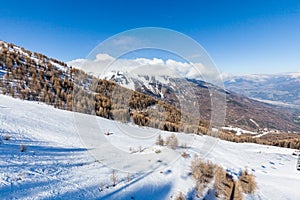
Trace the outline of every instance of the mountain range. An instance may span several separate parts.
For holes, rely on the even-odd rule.
[[[225,107],[226,113],[225,125],[230,126],[239,127],[247,130],[256,131],[261,131],[267,129],[290,131],[299,131],[299,125],[297,122],[298,117],[297,113],[280,107],[276,107],[271,104],[262,102],[249,98],[245,95],[218,87],[212,84],[199,80],[193,79],[173,78],[166,76],[162,76],[158,77],[145,75],[138,75],[133,76],[129,73],[116,71],[113,73],[109,73],[105,78],[123,86],[151,96],[154,98],[162,100],[177,107],[180,107],[180,103],[184,102],[186,107],[190,104],[190,108],[187,108],[188,112],[193,113],[195,98],[200,109],[200,116],[205,120],[210,120],[211,116],[212,103],[211,100],[211,93],[222,93],[226,98],[226,109]]]
[[[300,71],[295,73],[289,73],[273,75],[272,74],[264,75],[257,75],[237,76],[231,77],[224,81],[225,87],[230,90],[245,95],[249,97],[275,105],[296,108],[300,108]]]
[[[251,142],[281,146],[292,147],[297,146],[300,129],[299,115],[294,110],[281,108],[255,100],[231,91],[200,80],[161,76],[134,75],[124,72],[108,72],[103,80],[56,59],[50,58],[42,54],[30,51],[11,43],[1,42],[0,49],[0,93],[25,100],[42,102],[51,105],[56,108],[98,116],[127,123],[132,123],[142,126],[147,126],[167,131],[214,135],[217,129],[218,136],[222,139],[238,142]],[[243,130],[238,132],[236,128]]]

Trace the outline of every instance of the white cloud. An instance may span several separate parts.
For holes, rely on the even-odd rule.
[[[107,54],[97,54],[96,57],[96,61],[112,61],[115,59],[113,57]]]
[[[171,77],[180,77],[198,79],[204,79],[207,81],[216,79],[217,75],[219,79],[220,74],[216,74],[216,69],[212,69],[203,65],[202,63],[194,63],[180,62],[175,60],[169,59],[165,61],[161,59],[157,58],[150,59],[146,58],[126,59],[122,58],[116,59],[111,56],[107,54],[98,54],[94,60],[78,59],[68,62],[68,64],[82,69],[87,72],[91,72],[95,75],[100,77],[106,73],[113,71],[120,71],[130,73],[140,74],[157,75],[167,75]]]
[[[66,63],[69,64],[67,65],[74,66],[76,68],[81,69],[82,64],[86,61],[85,59],[81,58],[77,59],[76,59]]]

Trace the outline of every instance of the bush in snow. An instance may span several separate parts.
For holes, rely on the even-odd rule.
[[[131,181],[131,177],[130,173],[128,173],[126,178],[128,183],[129,182]]]
[[[195,156],[191,163],[191,171],[194,178],[196,182],[196,188],[197,196],[200,196],[201,193],[208,183],[212,181],[214,169],[215,167],[212,162],[208,161],[205,162],[202,160],[196,155]]]
[[[26,147],[23,143],[20,147],[21,152],[25,152],[26,151]]]
[[[99,190],[100,192],[104,190],[104,185],[105,185],[102,181],[99,186]]]
[[[254,193],[254,192],[256,188],[256,183],[254,175],[250,174],[249,174],[247,170],[244,170],[239,178],[243,192],[248,193],[246,194],[250,194]]]
[[[115,170],[113,170],[111,175],[110,178],[113,184],[113,186],[116,186],[118,179],[117,175]]]
[[[180,193],[175,197],[175,200],[186,200],[186,199],[182,192],[178,192]]]
[[[5,134],[4,139],[5,140],[9,140],[10,139],[10,135],[9,134]]]
[[[161,134],[159,134],[156,140],[156,145],[164,146],[162,145],[164,145],[164,141],[161,136]]]
[[[178,146],[178,140],[174,133],[171,134],[171,135],[166,138],[166,142],[165,142],[168,147],[175,150]]]
[[[189,154],[185,151],[183,151],[181,155],[184,159],[185,158],[189,157]]]
[[[208,182],[213,176],[214,165],[209,161],[205,162],[202,160],[196,155],[195,156],[191,163],[191,170],[194,177],[197,181],[204,182]]]
[[[255,177],[247,172],[247,170],[243,171],[240,176],[238,180],[233,180],[233,177],[225,171],[222,167],[218,166],[216,166],[214,170],[214,186],[216,194],[216,196],[221,198],[224,199],[228,199],[233,195],[235,200],[236,199],[243,199],[243,193],[250,194],[254,193],[256,186],[256,184]]]

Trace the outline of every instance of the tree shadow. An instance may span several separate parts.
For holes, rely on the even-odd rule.
[[[125,187],[123,187],[115,191],[100,198],[98,199],[105,200],[113,200],[118,199],[123,200],[141,200],[139,199],[148,200],[156,200],[169,199],[168,196],[172,188],[172,183],[168,183],[166,184],[157,185],[153,185],[147,184],[149,185],[144,185],[134,190],[131,190]]]

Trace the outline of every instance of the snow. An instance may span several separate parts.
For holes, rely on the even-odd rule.
[[[249,120],[257,126],[255,127],[259,127],[258,123],[254,120],[252,119]]]
[[[107,71],[101,75],[101,78],[104,79],[109,80],[113,80],[120,85],[128,89],[132,90],[136,90],[137,86],[138,85],[144,87],[149,90],[153,93],[155,94],[159,94],[161,98],[164,98],[164,94],[162,92],[159,88],[159,85],[162,84],[167,85],[171,83],[170,79],[171,78],[165,75],[162,76],[158,75],[149,75],[145,74],[145,72],[138,71],[138,73],[124,71],[126,72],[120,71]],[[152,85],[155,84],[155,86]]]
[[[248,131],[237,127],[233,127],[229,126],[231,127],[222,127],[223,130],[235,131],[236,133],[236,135],[248,134],[257,135],[257,134],[256,132]],[[250,119],[250,121],[254,123],[258,126],[256,122],[254,120]]]
[[[270,133],[271,132],[265,131],[267,132],[264,132],[260,134],[253,136],[255,138],[259,138]]]
[[[258,185],[258,191],[253,195],[245,195],[246,199],[300,199],[299,189],[300,185],[300,171],[296,170],[297,156],[291,155],[295,150],[276,147],[244,143],[234,143],[220,140],[206,136],[199,136],[191,134],[175,133],[181,145],[187,142],[189,158],[180,157],[181,147],[174,151],[165,147],[155,145],[156,135],[161,134],[164,138],[170,133],[144,127],[139,127],[129,124],[124,124],[92,116],[60,110],[41,103],[18,100],[0,94],[0,136],[2,140],[0,147],[0,193],[1,199],[132,199],[171,199],[180,192],[192,197],[195,183],[190,173],[190,163],[195,153],[237,174],[243,169],[247,168],[249,172],[255,174]],[[118,182],[114,188],[110,179],[113,168],[117,170]],[[100,149],[102,153],[98,155],[96,150],[91,148],[98,144],[103,145]],[[209,199],[213,199],[213,190],[208,194],[203,194]],[[27,147],[25,152],[21,152],[19,147],[23,144]],[[113,156],[113,150],[117,149],[122,154]],[[102,133],[108,130],[113,134],[107,136]],[[4,134],[9,134],[10,140],[4,140]],[[129,151],[129,147],[136,149],[133,153]],[[134,166],[127,170],[126,165]],[[99,138],[95,141],[91,141],[95,137]],[[140,145],[143,152],[138,151]],[[159,149],[162,153],[154,153]],[[160,158],[161,162],[155,162]],[[127,180],[127,176],[132,177]],[[171,155],[171,158],[165,157]]]
[[[279,101],[268,100],[264,99],[252,98],[252,99],[265,103],[277,106],[287,107],[294,108],[298,108],[299,110],[300,106],[298,105],[297,105],[286,103]]]
[[[124,72],[118,71],[110,71],[100,75],[102,79],[110,80],[114,80],[120,85],[126,88],[131,90],[135,90],[135,85],[133,80],[128,77],[129,76],[124,75]]]

